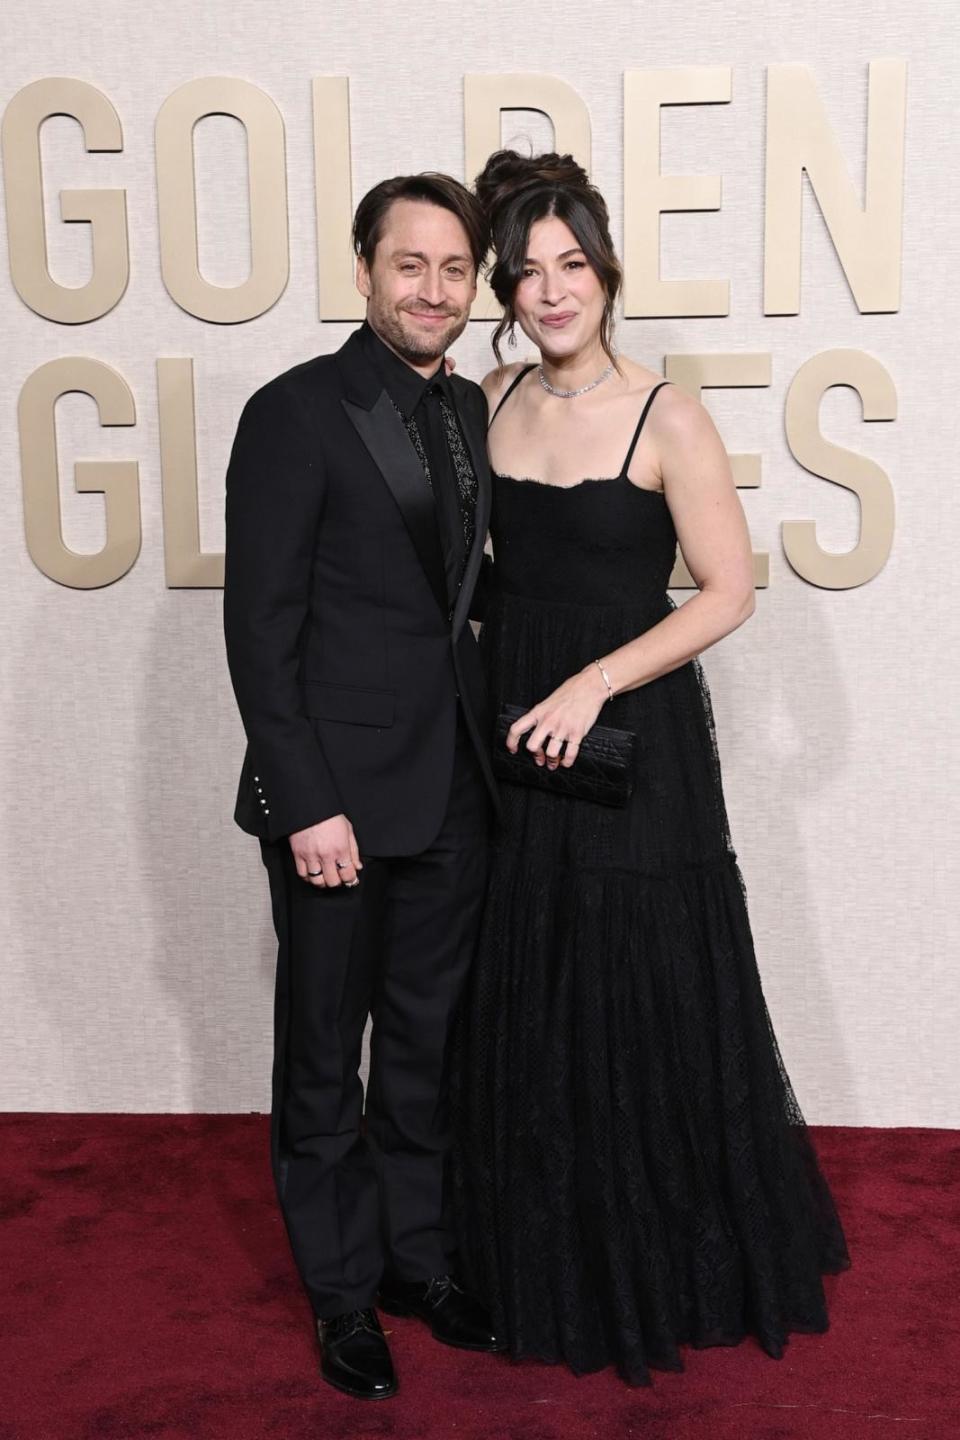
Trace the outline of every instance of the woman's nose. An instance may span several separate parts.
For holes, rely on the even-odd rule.
[[[543,279],[543,295],[544,303],[554,305],[564,298],[565,291],[560,273],[554,274],[546,273]]]

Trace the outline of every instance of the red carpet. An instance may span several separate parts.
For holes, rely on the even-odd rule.
[[[396,1399],[363,1406],[320,1383],[307,1308],[293,1271],[268,1177],[267,1122],[262,1116],[0,1116],[0,1440],[117,1440],[121,1437],[197,1440],[345,1440],[358,1435],[394,1440],[748,1440],[949,1440],[960,1437],[960,1131],[830,1129],[816,1131],[820,1154],[847,1229],[853,1269],[828,1282],[833,1328],[823,1337],[794,1336],[783,1361],[771,1361],[752,1341],[728,1350],[687,1351],[685,1374],[657,1374],[652,1388],[631,1391],[611,1371],[577,1380],[562,1369],[461,1353],[438,1346],[417,1321],[393,1321],[393,1349],[403,1390]]]

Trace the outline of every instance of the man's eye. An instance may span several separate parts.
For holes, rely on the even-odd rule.
[[[464,277],[465,271],[458,267],[450,267],[448,270],[448,274],[455,279],[460,279]]]

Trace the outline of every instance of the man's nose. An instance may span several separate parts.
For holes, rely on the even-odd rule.
[[[425,271],[421,279],[419,290],[419,297],[426,303],[433,305],[440,305],[446,298],[441,272],[439,270],[435,272]]]

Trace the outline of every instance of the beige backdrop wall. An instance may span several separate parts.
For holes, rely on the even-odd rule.
[[[258,849],[229,819],[243,740],[222,657],[220,592],[167,588],[163,563],[156,358],[194,357],[201,533],[206,550],[222,548],[222,478],[239,409],[252,388],[302,358],[339,347],[352,327],[318,321],[310,80],[321,75],[350,77],[354,196],[386,174],[428,167],[464,173],[464,75],[531,70],[561,77],[581,94],[592,119],[593,172],[623,233],[623,70],[731,65],[732,103],[665,110],[661,162],[665,174],[723,174],[721,211],[663,217],[663,275],[730,277],[731,313],[724,318],[627,320],[618,329],[622,350],[657,367],[667,354],[716,351],[772,355],[769,388],[710,391],[705,398],[730,450],[762,454],[762,487],[743,494],[756,548],[770,552],[770,582],[749,625],[707,655],[734,834],[746,879],[765,990],[800,1101],[814,1123],[960,1125],[957,887],[958,513],[956,152],[957,30],[949,0],[894,0],[885,7],[786,4],[787,0],[627,4],[604,0],[570,11],[537,0],[425,11],[379,4],[170,0],[152,11],[108,0],[82,5],[41,1],[2,20],[0,104],[40,76],[77,76],[108,94],[124,125],[121,154],[85,154],[74,121],[48,121],[43,144],[51,269],[63,284],[81,284],[89,272],[89,227],[59,223],[60,188],[126,187],[132,275],[124,299],[103,319],[75,327],[46,321],[22,303],[0,264],[3,340],[0,421],[3,730],[0,823],[0,1104],[13,1109],[244,1110],[268,1107],[272,939]],[[160,273],[153,126],[161,102],[187,80],[215,74],[246,78],[273,97],[286,123],[291,279],[279,303],[249,324],[219,327],[184,314],[165,291]],[[886,56],[908,62],[902,305],[898,313],[860,314],[808,185],[804,201],[802,313],[776,318],[762,314],[765,68],[788,61],[809,65],[860,194],[865,179],[867,63]],[[70,395],[57,407],[64,539],[79,552],[103,545],[103,499],[74,491],[76,458],[137,459],[144,543],[137,563],[118,584],[82,592],[53,583],[32,564],[25,545],[15,405],[24,380],[45,360],[90,355],[121,371],[136,398],[136,427],[100,430],[92,400]],[[822,403],[821,428],[836,443],[873,457],[892,479],[898,512],[892,558],[874,581],[834,592],[806,584],[784,559],[781,522],[814,518],[824,547],[846,550],[858,539],[855,496],[808,473],[790,455],[783,430],[785,393],[804,360],[832,348],[860,348],[880,360],[897,387],[897,420],[864,425],[855,392],[833,388]],[[216,284],[239,284],[247,270],[245,155],[239,124],[217,116],[196,133],[202,270]],[[488,365],[489,323],[473,323],[455,351],[461,371],[478,378]],[[503,134],[543,145],[552,135],[541,116],[509,114]]]

